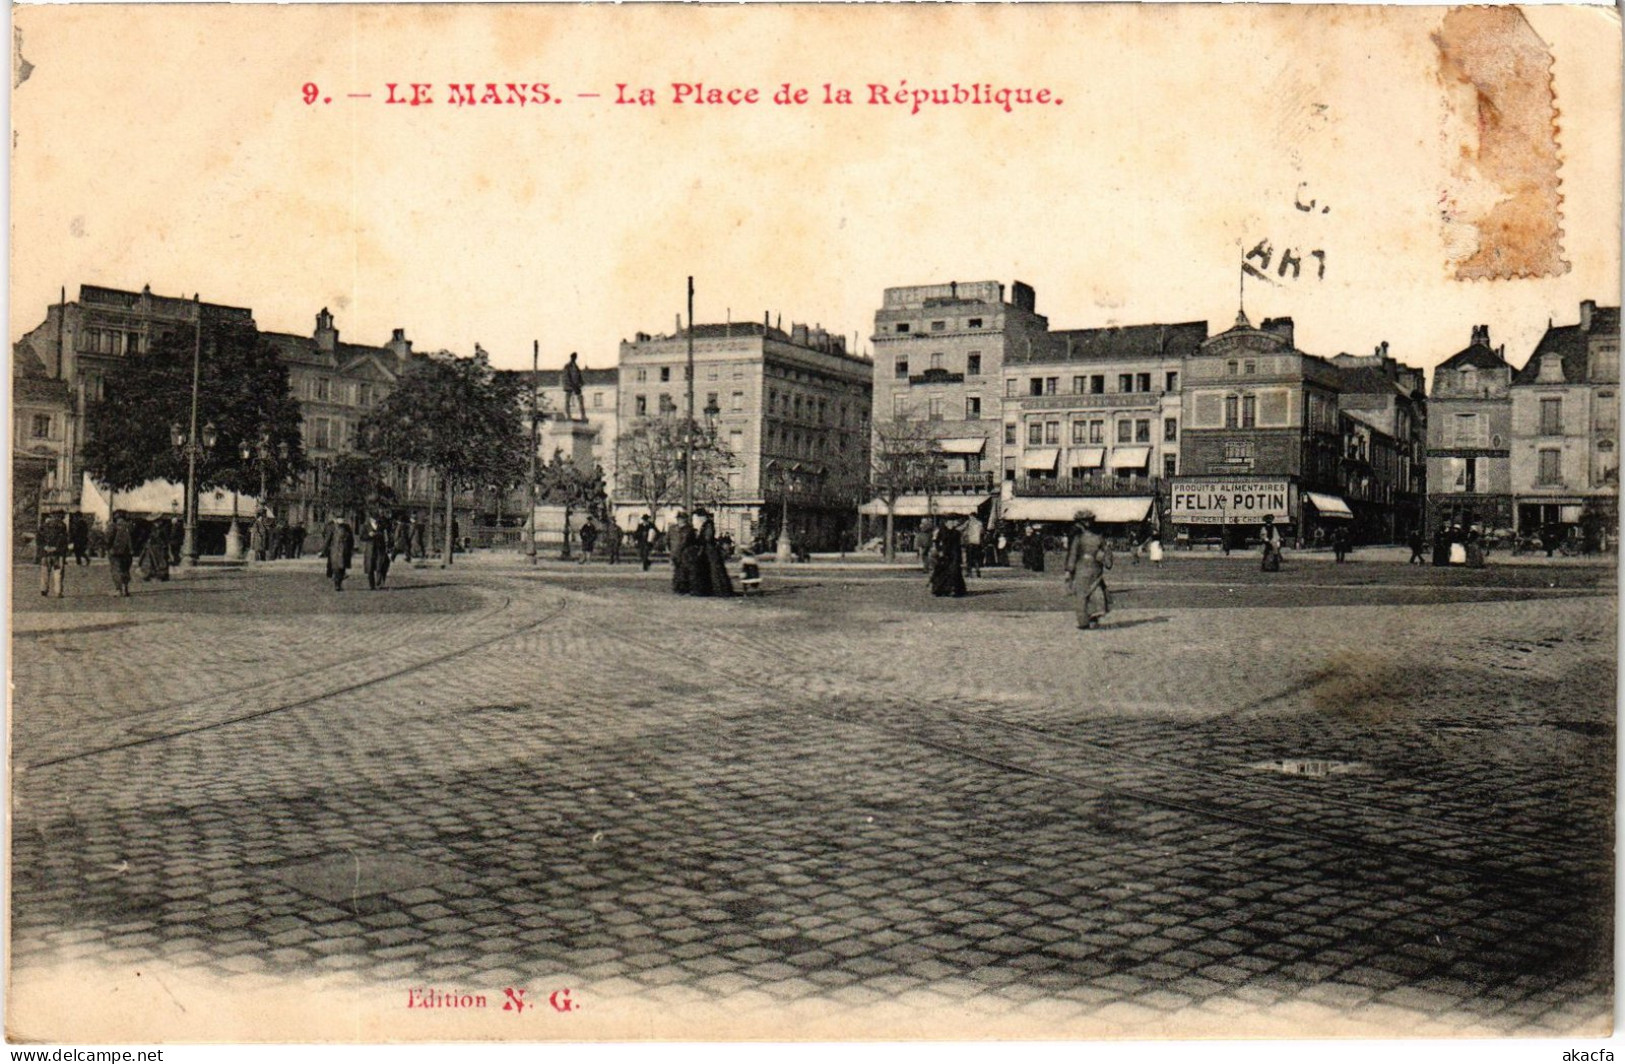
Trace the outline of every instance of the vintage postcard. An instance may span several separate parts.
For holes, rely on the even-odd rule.
[[[11,177],[11,553],[6,1034],[12,1042],[79,1043],[1603,1036],[1613,1030],[1622,36],[1615,8],[1200,5],[116,5],[14,6]]]

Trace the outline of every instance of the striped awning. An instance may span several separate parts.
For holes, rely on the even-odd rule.
[[[1106,451],[1104,447],[1094,446],[1075,448],[1070,452],[1070,462],[1073,467],[1084,468],[1099,468],[1104,463]]]

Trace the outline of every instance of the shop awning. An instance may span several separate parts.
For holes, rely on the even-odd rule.
[[[1098,468],[1103,464],[1106,452],[1104,447],[1092,447],[1074,448],[1070,453],[1070,459],[1072,467],[1087,468]]]
[[[982,437],[969,438],[947,439],[939,441],[939,447],[942,453],[951,454],[980,454],[985,450],[986,439]]]
[[[1142,522],[1149,513],[1152,501],[1150,497],[1081,497],[1075,496],[1053,497],[1029,497],[1019,496],[1005,503],[1002,512],[1003,519],[1024,521],[1071,522],[1077,510],[1086,509],[1093,511],[1097,522],[1104,524],[1121,524]]]
[[[1029,470],[1052,470],[1056,468],[1060,452],[1058,448],[1027,450],[1022,457],[1022,468]]]
[[[1352,519],[1354,515],[1344,500],[1339,497],[1311,492],[1305,492],[1304,496],[1316,509],[1322,518],[1333,518]]]
[[[987,503],[992,496],[988,494],[943,494],[928,497],[924,495],[901,495],[897,497],[892,514],[901,517],[932,516],[951,513],[958,514],[969,514]],[[859,506],[859,512],[867,516],[883,516],[889,511],[883,498],[876,498]]]
[[[1111,469],[1135,469],[1144,468],[1149,462],[1151,448],[1147,446],[1137,446],[1133,447],[1119,447],[1113,450],[1110,463]]]

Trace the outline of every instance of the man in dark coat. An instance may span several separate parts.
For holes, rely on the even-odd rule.
[[[88,553],[90,528],[89,523],[83,514],[73,514],[68,524],[69,540],[76,565],[90,565]]]
[[[348,570],[352,563],[355,543],[355,536],[346,519],[340,516],[329,523],[324,536],[322,552],[326,560],[327,575],[333,580],[335,592],[342,591],[342,585]]]
[[[65,569],[70,547],[70,532],[61,512],[53,512],[45,517],[40,529],[36,543],[37,558],[41,568],[41,596],[49,596],[54,592],[59,599],[64,596]]]
[[[690,594],[694,581],[694,571],[693,531],[687,512],[679,510],[668,529],[668,547],[673,568],[672,589],[675,594]]]
[[[364,548],[364,568],[370,590],[382,589],[385,585],[390,564],[389,544],[391,525],[387,517],[380,514],[369,518],[366,528]]]
[[[121,511],[114,514],[108,538],[108,553],[114,587],[114,594],[120,597],[128,597],[132,562],[135,553],[133,531],[127,516]]]
[[[652,518],[646,513],[641,519],[638,526],[634,533],[637,553],[643,571],[648,571],[651,566],[651,555],[656,535],[656,531]]]
[[[618,564],[623,540],[623,533],[617,521],[613,517],[608,521],[604,534],[607,560],[610,565]]]
[[[583,524],[579,531],[581,554],[578,562],[585,563],[592,553],[597,537],[597,529],[589,517]]]

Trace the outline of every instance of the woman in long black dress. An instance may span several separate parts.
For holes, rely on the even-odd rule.
[[[962,597],[967,594],[962,565],[962,542],[960,522],[945,517],[939,524],[934,534],[932,555],[933,561],[930,582],[932,594],[938,597]]]
[[[698,555],[696,559],[696,571],[700,574],[699,581],[706,589],[695,593],[721,597],[731,597],[734,592],[726,566],[722,546],[717,537],[714,519],[709,512],[702,510],[700,514],[703,520],[698,536]]]

